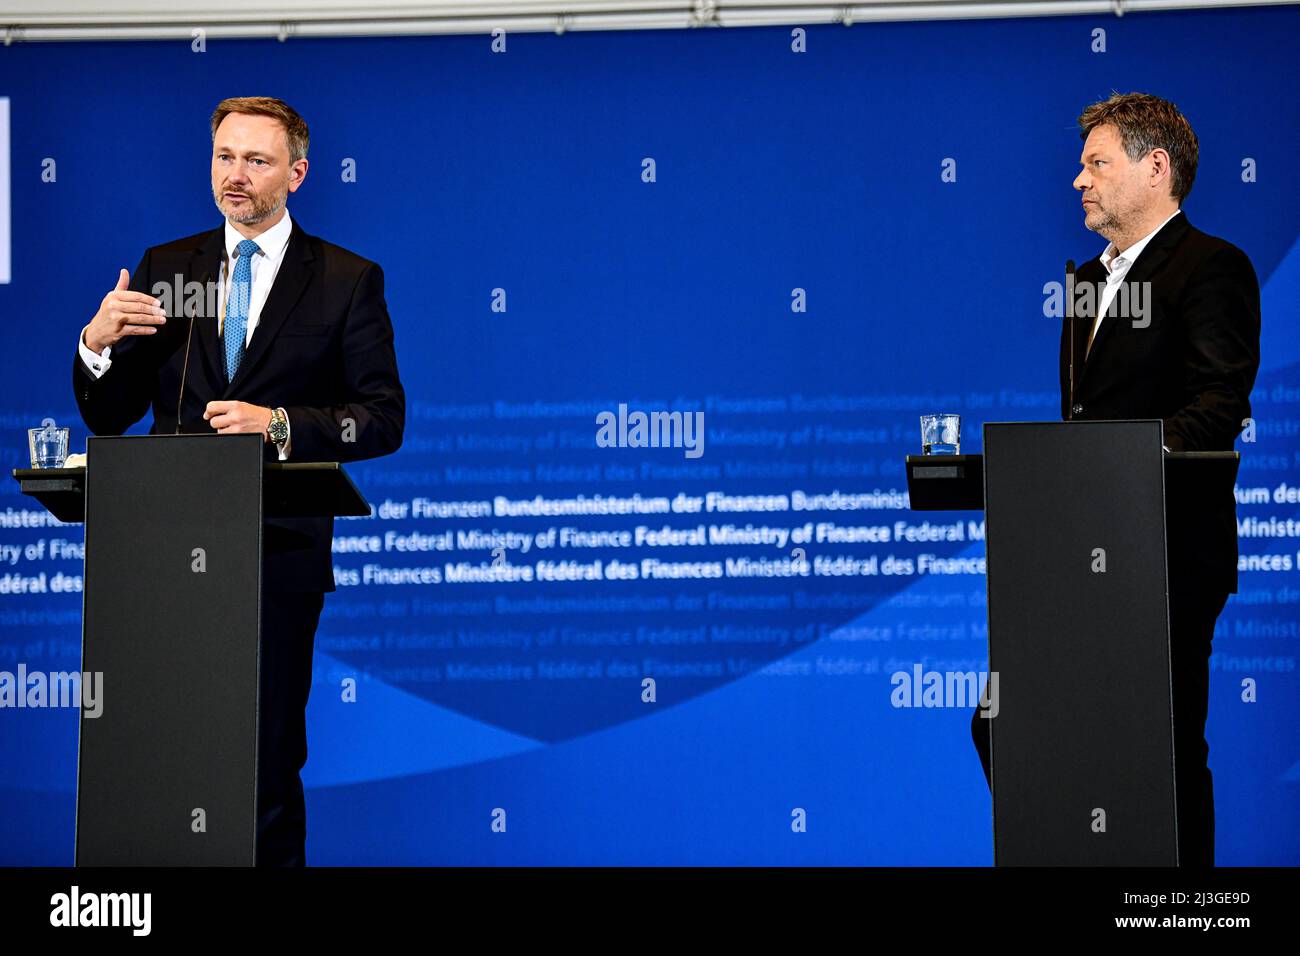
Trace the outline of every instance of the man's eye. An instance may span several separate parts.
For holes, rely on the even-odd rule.
[[[1094,165],[1101,165],[1105,162],[1101,160],[1094,160]]]

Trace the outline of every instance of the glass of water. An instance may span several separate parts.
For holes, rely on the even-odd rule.
[[[921,416],[922,449],[924,455],[960,455],[960,416],[955,414],[932,414]]]
[[[46,419],[41,427],[29,429],[29,446],[32,468],[62,468],[67,458],[69,438],[69,428],[56,426],[52,419]]]

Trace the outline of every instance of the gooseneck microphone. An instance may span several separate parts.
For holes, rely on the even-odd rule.
[[[176,410],[177,420],[175,434],[179,435],[181,431],[181,422],[183,407],[183,398],[195,318],[199,307],[195,306],[189,309],[189,322],[188,326],[186,344]],[[207,286],[211,277],[211,271],[205,271],[199,283],[203,291],[202,303],[207,303]]]
[[[1074,412],[1075,366],[1075,332],[1073,302],[1073,291],[1075,268],[1074,259],[1067,259],[1065,267],[1066,279],[1065,292],[1066,296],[1065,311],[1070,348],[1069,353],[1069,375],[1067,421],[1072,421]]]

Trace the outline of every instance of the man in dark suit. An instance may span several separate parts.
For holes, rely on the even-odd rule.
[[[1260,304],[1258,281],[1249,259],[1237,246],[1193,228],[1181,206],[1194,183],[1199,145],[1189,123],[1172,103],[1146,94],[1116,95],[1088,107],[1078,119],[1084,144],[1076,187],[1080,191],[1086,226],[1111,241],[1105,250],[1080,268],[1075,278],[1079,306],[1063,325],[1059,357],[1062,416],[1065,420],[1162,419],[1166,451],[1230,451],[1250,414],[1249,398],[1259,366]],[[1213,791],[1204,731],[1207,713],[1209,660],[1215,622],[1237,584],[1235,466],[1193,483],[1170,481],[1167,487],[1167,555],[1179,862],[1186,867],[1214,865]],[[971,729],[987,777],[989,773],[989,723],[976,710]]]
[[[307,170],[308,126],[290,106],[274,98],[225,99],[212,115],[212,186],[215,202],[227,220],[222,227],[150,248],[129,280],[125,269],[82,334],[72,369],[74,393],[84,421],[93,434],[121,434],[153,408],[152,433],[262,433],[267,461],[354,461],[393,453],[402,442],[405,407],[379,265],[305,232],[286,212],[287,195],[301,186]],[[334,590],[331,550],[333,518],[268,520],[262,585],[261,680],[258,763],[258,865],[305,864],[305,807],[299,772],[307,759],[305,710],[311,683],[314,636],[326,592]]]

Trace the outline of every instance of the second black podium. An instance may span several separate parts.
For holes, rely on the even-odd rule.
[[[985,508],[989,631],[989,673],[996,676],[996,716],[990,720],[994,852],[996,865],[1095,865],[1168,866],[1178,864],[1169,632],[1166,508],[1170,496],[1230,491],[1236,474],[1237,452],[1164,454],[1160,420],[1056,423],[986,423],[983,456],[909,456],[907,463],[912,508],[919,510]]]

